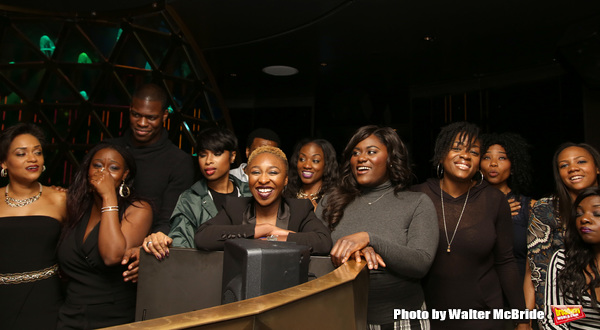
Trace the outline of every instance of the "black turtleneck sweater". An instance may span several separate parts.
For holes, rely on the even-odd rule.
[[[438,243],[437,224],[437,216],[433,203],[425,194],[408,191],[402,191],[395,195],[390,181],[372,189],[363,189],[360,196],[346,206],[343,217],[331,234],[333,242],[344,236],[363,231],[369,234],[370,244],[377,253],[381,255],[387,267],[370,271],[370,281],[368,300],[368,324],[385,324],[394,322],[393,309],[419,310],[425,300],[420,280],[428,271],[433,260]],[[316,213],[320,216],[327,201],[326,195],[318,206]]]
[[[126,147],[132,154],[136,161],[137,171],[134,183],[134,187],[138,195],[147,199],[153,204],[154,214],[152,232],[159,232],[168,233],[170,227],[169,220],[180,194],[193,185],[194,175],[194,169],[191,156],[179,149],[169,140],[167,130],[163,129],[159,140],[152,145],[140,147],[136,146],[132,143],[131,131],[127,130],[122,137],[107,140],[107,142],[116,144]]]

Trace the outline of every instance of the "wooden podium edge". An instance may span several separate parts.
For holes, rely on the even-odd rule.
[[[137,329],[161,329],[166,330],[187,329],[259,315],[271,310],[340,286],[353,281],[358,278],[362,270],[368,277],[368,270],[364,261],[357,263],[352,259],[330,273],[311,281],[286,289],[265,295],[237,302],[190,312],[172,315],[154,319],[125,324],[108,328],[114,330]]]

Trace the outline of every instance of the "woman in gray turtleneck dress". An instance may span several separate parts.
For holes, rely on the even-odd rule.
[[[322,214],[332,230],[332,237],[335,244],[331,252],[332,261],[337,267],[351,258],[366,259],[370,272],[370,282],[367,320],[371,329],[385,329],[403,326],[412,329],[429,329],[429,320],[394,318],[394,309],[404,309],[408,311],[425,310],[424,295],[419,281],[427,272],[433,261],[438,242],[436,213],[433,203],[425,194],[406,191],[411,173],[409,167],[406,148],[394,130],[388,127],[364,126],[356,132],[344,150],[340,184],[322,200],[317,209],[317,215]]]

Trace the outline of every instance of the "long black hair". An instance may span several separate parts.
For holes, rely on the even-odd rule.
[[[565,235],[565,263],[564,267],[558,274],[557,281],[560,291],[570,296],[577,302],[581,304],[584,292],[589,292],[591,298],[592,308],[600,312],[595,291],[596,288],[600,287],[600,274],[596,260],[595,248],[589,244],[584,242],[577,228],[577,209],[579,205],[584,199],[594,196],[600,196],[600,188],[596,187],[591,187],[583,190],[576,198],[571,209],[571,217],[567,224]],[[589,283],[586,282],[589,277]]]
[[[125,185],[129,187],[131,193],[126,197],[121,197],[117,192],[117,198],[119,210],[119,219],[123,219],[124,213],[127,208],[135,202],[141,200],[136,195],[133,186],[134,179],[136,174],[136,166],[134,158],[128,150],[121,146],[102,142],[90,150],[85,156],[79,168],[76,173],[73,181],[69,188],[67,196],[67,201],[68,217],[66,226],[67,230],[74,228],[82,219],[91,207],[94,200],[94,193],[91,188],[88,178],[88,172],[94,155],[99,151],[107,148],[115,150],[123,157],[125,164],[125,170],[130,170],[125,180]]]
[[[507,156],[511,163],[510,174],[507,183],[511,190],[517,195],[528,194],[532,183],[532,173],[531,158],[529,152],[530,147],[524,138],[517,134],[508,132],[498,134],[494,133],[482,135],[482,143],[481,154],[484,155],[491,145],[499,145],[503,147]]]
[[[554,154],[552,162],[553,176],[555,183],[555,195],[553,198],[553,205],[555,213],[558,214],[563,222],[570,218],[572,203],[570,194],[560,175],[559,163],[558,158],[560,153],[564,150],[570,147],[578,147],[584,149],[589,152],[592,157],[596,167],[600,167],[600,155],[596,149],[589,144],[583,143],[575,144],[577,143],[568,142],[560,145]]]
[[[289,173],[288,178],[288,184],[286,188],[286,197],[295,198],[303,184],[297,169],[297,165],[301,148],[309,143],[313,143],[319,146],[323,151],[323,160],[324,164],[322,180],[322,184],[318,196],[319,199],[326,193],[336,185],[339,177],[339,168],[334,147],[327,140],[321,139],[304,139],[295,145],[294,151],[290,159]]]
[[[391,127],[381,127],[373,125],[360,127],[352,137],[343,151],[342,158],[343,162],[340,168],[340,182],[331,192],[328,197],[323,214],[324,219],[329,223],[330,229],[333,229],[343,217],[346,206],[361,194],[360,186],[352,173],[350,161],[353,151],[357,144],[372,135],[376,137],[386,146],[388,155],[386,166],[388,175],[394,189],[395,194],[406,189],[410,184],[412,176],[409,162],[407,149],[396,132]]]

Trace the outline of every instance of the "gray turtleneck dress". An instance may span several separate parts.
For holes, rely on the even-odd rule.
[[[377,253],[381,255],[387,267],[370,271],[370,281],[368,307],[368,324],[386,324],[394,322],[393,309],[419,310],[424,302],[424,296],[420,281],[428,271],[433,261],[438,243],[437,215],[434,205],[426,194],[408,191],[402,191],[395,195],[390,181],[371,189],[363,189],[360,195],[345,208],[343,217],[331,234],[334,243],[341,237],[363,231],[369,234],[370,244]],[[321,217],[323,209],[327,202],[326,195],[318,206],[316,214]]]

